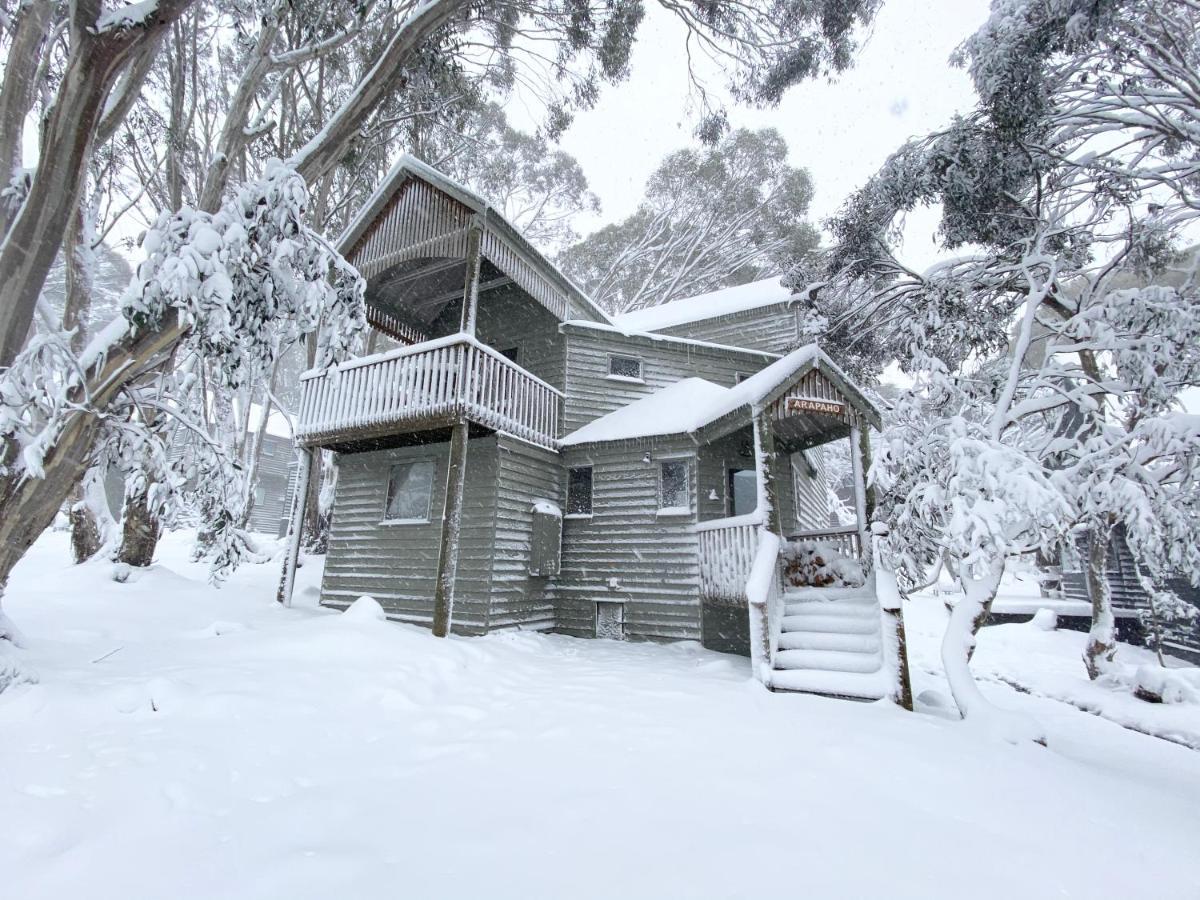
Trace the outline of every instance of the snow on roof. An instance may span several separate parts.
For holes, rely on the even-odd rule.
[[[272,408],[267,420],[266,435],[291,439],[293,435],[289,419],[277,409]],[[261,405],[253,402],[250,406],[248,421],[248,429],[252,434],[257,432],[262,412]]]
[[[561,444],[565,446],[694,432],[743,407],[751,407],[761,402],[778,387],[802,369],[816,362],[828,374],[832,374],[853,391],[853,384],[814,343],[795,350],[733,387],[727,388],[696,377],[684,379],[591,422],[563,438]],[[854,396],[846,398],[878,414],[868,399],[854,390]]]
[[[614,324],[622,330],[641,331],[655,331],[674,326],[784,302],[795,296],[794,292],[782,285],[780,275],[770,278],[634,311],[613,318]]]

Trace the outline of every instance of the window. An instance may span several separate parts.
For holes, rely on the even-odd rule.
[[[513,363],[517,363],[518,361],[519,348],[514,346],[503,350],[499,350],[500,355],[506,358]]]
[[[735,384],[740,384],[747,379],[751,376],[747,373],[741,372],[734,372]]]
[[[396,464],[391,467],[388,485],[384,521],[407,523],[428,522],[430,518],[430,509],[434,471],[434,463],[429,460]]]
[[[592,511],[593,471],[592,466],[570,467],[568,474],[567,502],[566,515],[571,516],[590,516]]]
[[[609,355],[609,377],[615,378],[642,381],[642,360],[636,357],[613,355]]]
[[[264,456],[275,456],[275,445],[269,440],[264,440],[262,443],[262,447],[261,451]]]
[[[255,488],[255,504],[259,506],[263,505],[266,500],[266,489],[262,485]]]
[[[689,466],[687,460],[670,460],[660,462],[659,511],[669,513],[690,513],[689,486]]]
[[[730,468],[728,472],[727,500],[728,505],[727,514],[731,516],[747,515],[754,512],[757,507],[757,478],[754,468],[744,469]]]

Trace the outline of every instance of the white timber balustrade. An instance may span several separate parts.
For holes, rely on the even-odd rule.
[[[738,602],[744,598],[748,579],[754,562],[759,540],[761,516],[753,514],[703,522],[696,525],[699,541],[699,565],[702,597]]]
[[[557,444],[561,392],[467,334],[461,333],[427,342],[353,360],[326,369],[310,371],[301,376],[302,394],[296,436],[301,444],[314,445],[333,440],[353,440],[357,433],[375,436],[390,427],[432,425],[459,416],[554,450]]]
[[[789,535],[789,541],[805,543],[823,543],[832,545],[841,555],[854,559],[864,560],[862,549],[860,531],[858,525],[851,525],[832,528],[800,531]]]

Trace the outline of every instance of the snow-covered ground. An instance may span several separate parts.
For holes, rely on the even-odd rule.
[[[438,641],[421,630],[315,608],[316,563],[301,569],[296,609],[274,607],[275,565],[245,567],[220,592],[207,587],[180,534],[164,539],[160,564],[134,584],[116,585],[103,564],[70,567],[64,534],[41,539],[13,576],[5,607],[28,639],[20,658],[41,680],[0,694],[0,895],[15,898],[174,898],[686,898],[788,896],[822,898],[1195,898],[1200,895],[1200,753],[992,680],[984,686],[994,701],[1038,717],[1050,746],[1009,745],[932,709],[913,716],[890,706],[767,693],[749,680],[748,662],[687,645],[655,646],[526,634]],[[1019,625],[986,629],[975,663],[985,678],[1010,676],[1039,692],[1080,684],[1079,636]],[[941,606],[922,599],[908,613],[917,692],[946,694],[936,657]],[[1200,733],[1195,706],[1155,710]]]

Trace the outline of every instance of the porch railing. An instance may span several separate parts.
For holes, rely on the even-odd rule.
[[[855,559],[863,559],[860,534],[856,525],[824,529],[806,530],[790,534],[787,539],[792,542],[823,543],[831,544],[844,556]]]
[[[354,439],[355,433],[377,432],[388,427],[433,423],[461,415],[486,426],[552,449],[556,448],[561,392],[467,334],[456,335],[353,360],[326,369],[309,371],[302,376],[302,395],[296,431],[300,443],[318,444],[331,439]]]
[[[745,597],[746,586],[754,561],[759,539],[759,518],[752,514],[748,515],[697,523],[696,528],[699,540],[699,566],[702,597],[730,601],[739,601]]]

